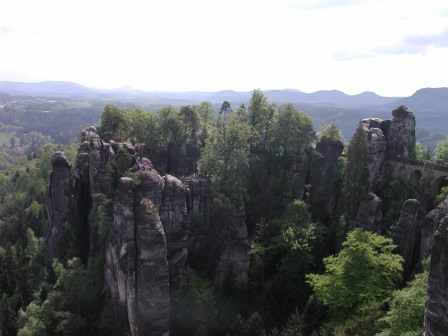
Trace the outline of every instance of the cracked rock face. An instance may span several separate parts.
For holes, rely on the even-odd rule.
[[[140,335],[168,335],[169,329],[169,275],[166,238],[156,205],[140,193],[134,193],[133,181],[129,178],[124,177],[120,179],[114,206],[114,219],[109,234],[108,244],[106,248],[106,263],[105,278],[112,297],[117,303],[123,319],[128,321],[130,331],[133,336]]]
[[[397,246],[395,251],[404,258],[403,269],[403,279],[406,280],[413,270],[416,260],[413,260],[414,254],[414,249],[416,245],[417,231],[419,227],[418,214],[420,203],[415,199],[409,199],[404,204],[401,211],[400,216],[395,228],[393,235],[393,241]]]
[[[431,260],[429,272],[427,300],[425,306],[425,314],[424,321],[425,331],[424,335],[429,336],[442,336],[447,334],[448,326],[448,230],[448,217],[443,217],[438,224],[437,229],[434,235],[434,239],[431,256]],[[441,206],[446,207],[448,203],[445,203]]]
[[[60,257],[62,247],[61,244],[65,232],[70,228],[70,224],[72,205],[72,194],[74,190],[74,183],[71,166],[63,152],[57,151],[53,155],[51,159],[52,171],[50,175],[49,188],[47,199],[48,226],[49,228],[46,239],[46,243],[44,259],[47,267],[51,266],[53,259]]]
[[[408,159],[412,158],[412,151],[415,145],[415,118],[413,112],[406,106],[402,105],[392,111],[392,119],[383,121],[380,126],[387,139],[387,157]]]
[[[372,190],[374,189],[380,175],[381,169],[385,159],[386,155],[386,138],[381,129],[379,128],[382,120],[377,118],[368,118],[370,119],[365,119],[361,122],[366,133],[368,142],[370,155],[369,170],[369,184]]]

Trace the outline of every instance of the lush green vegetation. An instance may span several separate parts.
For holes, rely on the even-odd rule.
[[[398,289],[401,273],[401,258],[394,253],[390,238],[361,230],[346,232],[345,221],[355,218],[359,204],[369,189],[368,180],[369,152],[364,130],[358,126],[334,174],[334,180],[343,185],[343,202],[330,222],[323,223],[311,216],[306,194],[308,178],[301,175],[317,155],[313,147],[317,141],[343,142],[343,135],[334,123],[325,124],[316,136],[312,118],[290,103],[276,107],[260,90],[254,90],[248,107],[234,108],[225,100],[218,115],[210,102],[179,107],[167,105],[153,112],[137,107],[123,107],[112,104],[104,106],[101,116],[92,104],[57,101],[43,101],[33,110],[23,101],[2,112],[2,121],[10,122],[23,151],[0,147],[0,237],[0,335],[120,335],[123,327],[116,324],[115,312],[103,291],[103,255],[113,212],[111,198],[101,193],[92,195],[89,219],[96,231],[98,243],[92,254],[81,249],[87,238],[74,230],[68,240],[66,256],[54,262],[51,268],[43,267],[43,252],[47,221],[45,207],[51,154],[56,150],[64,150],[71,162],[75,162],[76,148],[46,143],[53,141],[70,143],[79,137],[73,132],[99,122],[98,131],[104,139],[138,144],[141,153],[150,157],[160,172],[183,176],[199,172],[209,175],[212,182],[213,210],[211,214],[218,240],[229,230],[227,216],[245,205],[250,246],[250,263],[247,296],[237,291],[234,270],[230,264],[220,290],[212,287],[211,280],[188,266],[172,288],[172,335],[375,335],[421,334],[426,273],[419,275],[403,289]],[[401,180],[395,179],[387,182],[381,196],[385,203],[385,219],[388,229],[392,229],[403,203],[413,190]],[[116,176],[131,175],[128,170],[133,158],[126,150],[118,149],[116,157]],[[416,158],[426,158],[424,147],[419,145],[415,149]],[[203,215],[194,211],[191,220],[200,223]],[[435,158],[443,163],[441,148]],[[3,140],[12,142],[8,134]],[[328,242],[337,236],[338,242]],[[305,189],[303,196],[296,192]]]

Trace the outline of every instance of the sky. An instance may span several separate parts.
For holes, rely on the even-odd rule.
[[[1,0],[0,5],[0,80],[28,82],[53,81],[70,81],[90,87],[113,88],[128,86],[143,90],[174,91],[212,91],[225,90],[246,91],[290,88],[310,93],[320,90],[339,90],[351,95],[371,91],[384,96],[409,96],[422,87],[448,87],[448,0],[181,0]]]

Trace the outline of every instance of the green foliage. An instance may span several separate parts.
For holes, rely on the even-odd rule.
[[[384,315],[381,305],[376,301],[370,301],[363,304],[355,314],[354,316],[346,320],[343,324],[337,325],[334,329],[334,336],[351,336],[355,335],[360,336],[370,336],[375,335],[375,333],[379,331],[382,324],[381,319]]]
[[[242,120],[245,116],[238,114],[232,114],[228,121],[224,121],[220,126],[213,129],[198,163],[200,170],[209,174],[217,190],[236,190],[246,185],[246,176],[249,164],[249,145],[254,133],[252,127]]]
[[[426,150],[423,144],[417,141],[411,153],[413,158],[419,160],[429,160],[430,158],[429,150],[430,149]]]
[[[389,235],[393,230],[400,216],[401,210],[405,201],[413,197],[413,189],[411,185],[400,178],[395,178],[387,183],[384,188],[380,191],[379,196],[383,201],[384,225]]]
[[[266,148],[268,139],[275,110],[275,104],[268,102],[266,97],[263,92],[259,89],[255,89],[252,94],[251,100],[250,100],[248,108],[249,113],[248,114],[249,121],[256,131],[258,136],[259,141],[261,142],[263,147]]]
[[[116,162],[117,176],[120,177],[124,176],[131,166],[132,162],[132,156],[125,148],[121,148],[117,151],[116,156]]]
[[[372,301],[382,304],[390,298],[397,282],[401,276],[403,258],[393,253],[394,246],[390,239],[358,228],[349,233],[343,244],[343,248],[338,254],[324,259],[325,274],[307,274],[308,281],[313,288],[317,297],[331,310],[335,319],[343,321],[347,316],[357,312],[363,304]]]
[[[344,138],[342,133],[334,122],[332,122],[323,125],[320,132],[318,133],[317,137],[319,142],[331,141],[335,142],[337,141],[344,142]]]
[[[311,146],[315,139],[315,134],[312,123],[312,118],[298,110],[291,104],[281,105],[278,113],[273,117],[275,117],[272,128],[272,134],[271,147],[273,153],[282,156],[297,156],[301,158],[305,150]]]
[[[121,141],[128,137],[131,126],[130,119],[125,110],[125,109],[113,104],[109,104],[104,107],[103,112],[101,116],[101,121],[98,130],[100,136],[107,139],[111,139]]]
[[[182,106],[179,113],[182,120],[183,126],[183,136],[185,139],[188,137],[194,138],[199,129],[199,122],[200,124],[199,116],[196,110],[190,106]]]
[[[362,125],[360,123],[348,145],[346,155],[346,163],[344,169],[343,191],[344,199],[344,212],[347,219],[354,219],[356,216],[360,202],[365,198],[369,189],[369,171],[368,167],[370,159],[369,149],[368,147],[367,138]]]
[[[186,268],[183,273],[179,281],[175,294],[174,308],[176,313],[176,324],[174,329],[182,335],[193,335],[195,331],[201,327],[210,328],[216,316],[216,312],[215,303],[213,295],[213,289],[210,284],[203,280],[190,268]]]
[[[195,108],[200,118],[201,127],[204,129],[207,129],[213,120],[216,112],[211,102],[207,101],[203,101],[199,106],[195,106]]]
[[[425,302],[427,293],[428,279],[428,271],[425,272],[416,276],[415,279],[408,283],[406,287],[400,290],[394,291],[390,304],[390,308],[386,316],[381,320],[386,323],[386,328],[377,336],[392,336],[397,335],[418,336],[423,334],[423,322],[425,307]]]
[[[180,116],[180,112],[168,104],[158,111],[158,115],[161,138],[163,143],[171,143],[175,142],[181,138],[182,134],[182,121]]]
[[[439,163],[444,164],[448,164],[448,140],[445,140],[438,142],[434,151],[435,152],[434,159],[436,161]]]
[[[435,200],[437,204],[438,204],[445,200],[445,199],[448,195],[448,186],[443,186],[440,191],[438,195],[436,196],[436,200]]]

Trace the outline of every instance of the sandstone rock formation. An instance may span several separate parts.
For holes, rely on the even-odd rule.
[[[365,131],[366,131],[370,154],[369,171],[369,181],[370,189],[374,190],[381,171],[382,166],[384,162],[386,155],[386,151],[387,145],[386,138],[383,132],[380,128],[380,126],[383,121],[377,118],[369,118],[363,120],[361,122]]]
[[[402,105],[392,111],[392,119],[390,120],[383,121],[380,126],[387,139],[387,157],[396,158],[408,159],[412,157],[412,152],[415,145],[415,118],[413,113],[406,105]]]
[[[106,249],[106,256],[105,279],[113,300],[117,303],[122,316],[129,324],[129,329],[132,335],[168,335],[169,329],[169,278],[166,237],[155,204],[141,193],[134,193],[134,183],[131,178],[124,177],[120,179],[114,206],[114,220],[110,229],[108,243]]]
[[[71,165],[63,152],[58,151],[54,153],[51,159],[52,170],[49,182],[49,190],[47,199],[48,229],[44,259],[47,267],[51,266],[53,259],[61,257],[62,242],[66,233],[71,228],[72,202],[72,195],[74,191],[74,182]]]
[[[246,287],[249,264],[248,245],[244,203],[230,213],[225,213],[216,222],[211,220],[213,206],[210,180],[200,173],[180,180],[170,175],[160,176],[149,159],[141,157],[137,147],[111,141],[107,143],[100,139],[94,127],[90,127],[82,133],[82,141],[78,152],[77,163],[74,172],[62,152],[56,152],[52,159],[53,169],[48,197],[49,231],[46,242],[45,255],[46,265],[50,266],[53,258],[63,257],[60,250],[66,231],[74,230],[83,234],[76,240],[82,253],[81,259],[86,263],[88,257],[105,249],[105,288],[110,296],[118,314],[120,324],[132,335],[169,335],[169,283],[181,275],[186,264],[195,269],[198,274],[214,283],[219,287],[230,265],[234,268],[236,284],[244,291]],[[113,204],[113,218],[107,238],[100,249],[98,235],[98,225],[90,215],[97,199]],[[117,172],[125,173],[127,168],[131,177],[117,177]],[[225,231],[225,236],[219,235]]]
[[[447,334],[448,326],[448,217],[443,217],[438,224],[437,230],[434,236],[434,242],[431,255],[431,259],[428,282],[428,294],[425,306],[425,316],[424,321],[425,331],[424,336],[443,336]],[[446,203],[442,206],[447,207]]]
[[[397,246],[395,251],[404,258],[403,269],[403,279],[406,280],[411,273],[416,262],[414,259],[414,249],[419,240],[418,229],[418,214],[420,203],[415,199],[409,199],[404,204],[401,211],[400,216],[393,233],[393,241]]]
[[[360,227],[365,230],[379,234],[383,233],[382,232],[382,210],[383,202],[378,196],[373,193],[369,193],[366,199],[360,205],[357,215],[356,219],[350,225],[352,229],[356,227]]]
[[[343,150],[343,144],[339,141],[327,141],[319,141],[316,146],[316,150],[319,154],[313,161],[310,173],[311,176],[310,181],[310,201],[313,217],[316,218],[323,219],[329,216],[333,216],[336,208],[340,186],[336,184],[335,177],[336,171],[338,168],[338,162]]]

